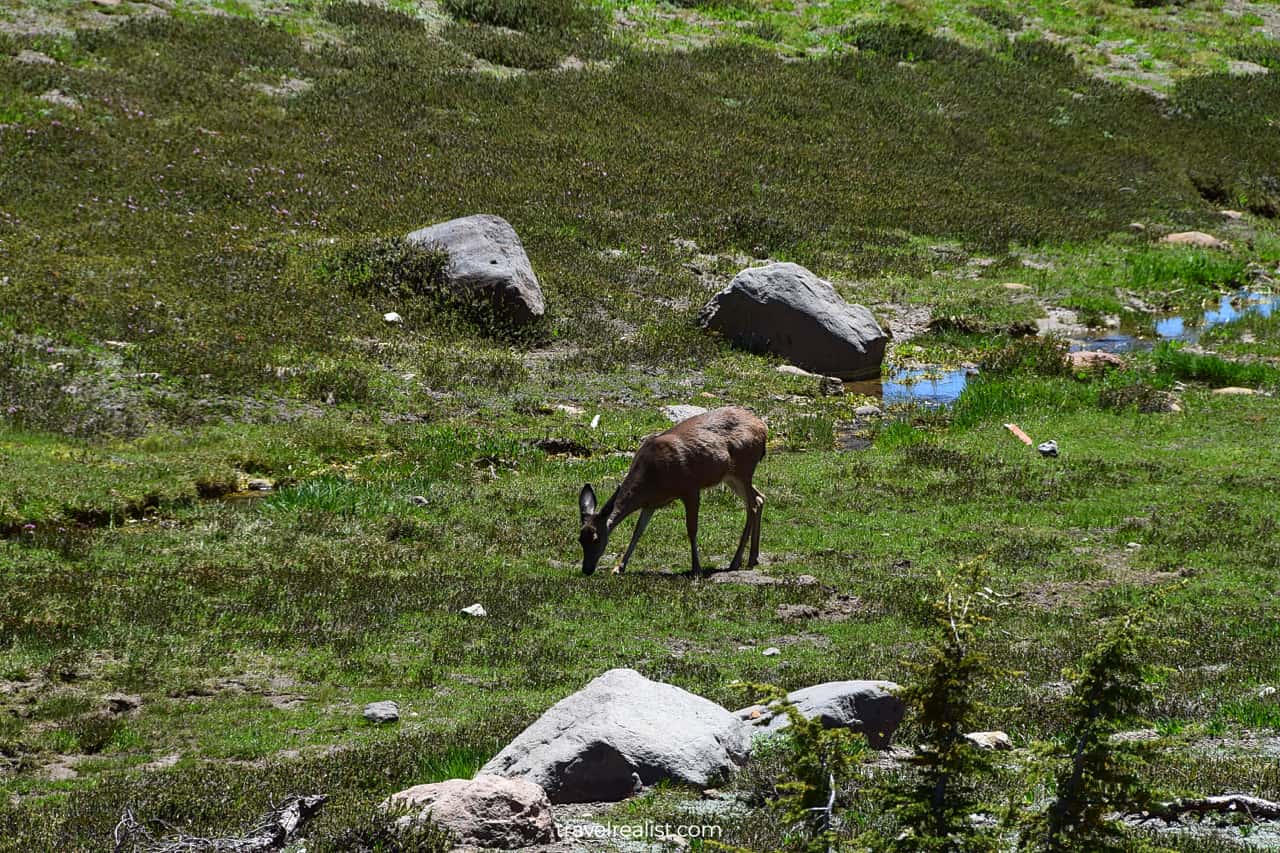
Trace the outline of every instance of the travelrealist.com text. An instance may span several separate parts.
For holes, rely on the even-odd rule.
[[[688,839],[719,839],[722,834],[722,826],[712,825],[658,823],[646,821],[638,824],[605,825],[592,823],[561,825],[557,827],[563,840],[577,840],[619,838],[628,840],[657,839],[673,836]]]

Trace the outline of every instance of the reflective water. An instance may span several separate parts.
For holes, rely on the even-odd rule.
[[[1154,326],[1156,338],[1145,338],[1121,332],[1114,332],[1098,337],[1089,337],[1073,343],[1072,350],[1094,349],[1112,352],[1123,352],[1148,349],[1161,340],[1196,342],[1204,331],[1219,325],[1232,322],[1250,314],[1269,317],[1280,308],[1280,294],[1259,292],[1246,289],[1221,296],[1216,304],[1200,311],[1157,317]]]
[[[895,370],[880,379],[845,383],[846,393],[867,395],[880,399],[884,405],[915,403],[930,405],[945,405],[954,401],[964,389],[970,377],[968,368],[941,368],[934,366]]]
[[[1157,317],[1155,324],[1156,338],[1142,337],[1121,330],[1073,341],[1071,350],[1098,350],[1117,353],[1149,349],[1159,340],[1195,342],[1205,330],[1237,319],[1251,312],[1267,318],[1280,310],[1280,294],[1244,290],[1222,295],[1216,304],[1197,312]],[[918,368],[894,370],[879,379],[845,383],[846,393],[867,395],[878,399],[886,406],[914,403],[932,406],[943,406],[952,403],[962,393],[973,373],[972,369],[926,366]]]

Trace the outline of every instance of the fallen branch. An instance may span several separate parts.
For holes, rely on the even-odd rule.
[[[280,804],[272,809],[246,835],[226,838],[207,838],[188,835],[179,831],[172,837],[158,840],[136,819],[131,810],[126,810],[114,832],[115,853],[236,853],[269,853],[284,848],[303,825],[315,815],[327,800],[325,795],[290,795]]]
[[[1147,819],[1160,819],[1168,823],[1176,822],[1188,814],[1200,816],[1212,813],[1225,814],[1243,814],[1255,820],[1280,820],[1280,803],[1242,794],[1226,794],[1214,796],[1183,798],[1160,804],[1146,814]]]

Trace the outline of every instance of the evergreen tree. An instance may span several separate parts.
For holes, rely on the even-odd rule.
[[[1073,688],[1066,700],[1072,719],[1065,738],[1043,749],[1056,784],[1054,798],[1046,808],[1028,821],[1022,837],[1022,849],[1052,852],[1075,850],[1116,851],[1124,849],[1121,813],[1143,813],[1156,805],[1154,796],[1140,774],[1152,747],[1150,743],[1114,740],[1113,734],[1134,723],[1133,714],[1148,697],[1152,668],[1143,661],[1151,640],[1141,631],[1141,620],[1130,617],[1113,626],[1101,642],[1084,657],[1077,669],[1066,672]]]
[[[921,743],[907,763],[913,772],[888,790],[887,803],[901,830],[886,844],[887,849],[917,853],[968,853],[997,850],[996,835],[974,817],[986,809],[977,791],[979,781],[993,772],[991,754],[968,741],[965,734],[979,727],[976,720],[992,711],[974,695],[976,686],[996,674],[986,655],[975,647],[975,635],[979,624],[987,620],[979,614],[979,604],[991,597],[979,588],[976,573],[968,592],[960,596],[951,590],[934,606],[943,637],[922,662],[909,665],[916,675],[911,684],[900,694],[921,727]]]
[[[786,841],[778,853],[833,853],[843,847],[835,825],[835,808],[840,785],[849,778],[868,750],[862,738],[846,728],[826,728],[820,719],[810,719],[804,716],[778,687],[760,684],[738,685],[757,694],[773,714],[786,714],[790,724],[779,736],[783,749],[783,779],[774,786],[776,796],[768,805],[787,828]]]

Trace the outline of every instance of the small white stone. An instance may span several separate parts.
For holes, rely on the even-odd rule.
[[[483,606],[479,603],[475,603],[475,604],[462,608],[460,613],[473,617],[483,617],[487,616],[487,612]]]
[[[403,323],[403,318],[395,311],[384,313],[383,318],[384,322],[391,324],[399,324]]]
[[[1014,747],[1008,733],[998,730],[967,733],[965,737],[969,742],[980,749],[993,750],[1009,750]]]
[[[781,655],[781,650],[776,647],[770,647],[763,650],[762,655],[768,657],[778,656]]]

